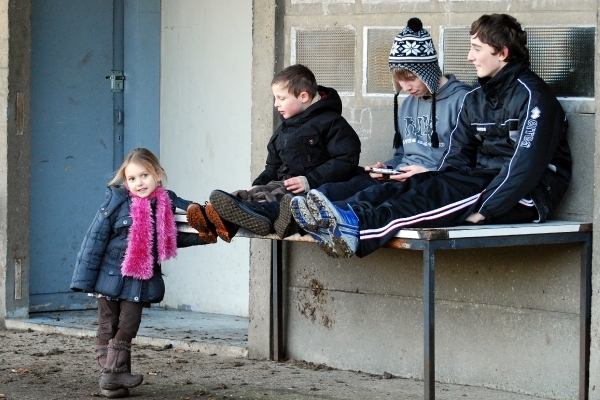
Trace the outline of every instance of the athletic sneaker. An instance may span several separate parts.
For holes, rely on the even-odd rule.
[[[259,235],[265,236],[272,232],[272,222],[260,205],[244,201],[226,192],[219,190],[213,190],[210,195],[210,202],[221,218],[244,228]]]
[[[318,215],[321,219],[320,227],[327,227],[330,235],[337,255],[342,258],[348,258],[355,254],[358,247],[359,239],[359,222],[358,218],[350,206],[348,206],[349,210],[344,210],[336,206],[327,199],[322,193],[314,189],[308,192],[306,201],[310,209],[313,210],[313,216]]]
[[[309,209],[305,198],[301,196],[295,196],[291,202],[291,207],[292,215],[297,224],[310,235],[329,256],[334,258],[338,258],[329,230],[318,225],[313,215]]]

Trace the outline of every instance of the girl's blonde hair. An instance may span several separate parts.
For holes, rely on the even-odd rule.
[[[148,171],[158,183],[162,183],[166,181],[166,173],[157,157],[149,150],[145,148],[135,148],[126,156],[121,166],[115,173],[114,178],[107,184],[111,186],[126,182],[125,169],[131,162],[142,166],[148,170]]]

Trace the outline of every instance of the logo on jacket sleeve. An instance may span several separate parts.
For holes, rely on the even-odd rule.
[[[538,119],[540,117],[541,113],[541,112],[537,106],[531,110],[531,118],[534,119]]]
[[[530,147],[535,135],[537,126],[537,120],[533,119],[528,119],[525,127],[523,139],[519,146],[523,147],[528,148]],[[536,118],[540,116],[539,111],[535,114]],[[534,113],[537,108],[532,111],[532,118],[533,118]]]

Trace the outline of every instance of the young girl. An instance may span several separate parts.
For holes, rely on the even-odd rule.
[[[205,244],[198,235],[191,233],[178,233],[174,216],[175,207],[186,210],[192,203],[176,196],[173,192],[165,190],[162,183],[166,178],[165,172],[156,156],[145,148],[136,148],[127,156],[106,190],[106,197],[85,236],[77,258],[71,285],[71,290],[85,292],[97,298],[98,308],[98,344],[96,355],[101,371],[99,383],[103,396],[111,398],[128,396],[128,389],[140,385],[143,379],[142,375],[131,375],[131,341],[136,335],[140,326],[143,307],[159,302],[164,298],[165,287],[161,270],[161,262],[176,256],[177,248]]]

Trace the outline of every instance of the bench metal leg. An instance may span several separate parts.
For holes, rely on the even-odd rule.
[[[272,278],[271,293],[272,291],[272,339],[273,343],[272,350],[273,352],[272,359],[276,361],[283,360],[283,311],[282,298],[283,294],[282,281],[282,241],[273,239],[271,248],[272,252],[271,256]]]
[[[592,289],[591,280],[592,252],[592,233],[587,235],[588,239],[582,243],[581,258],[580,295],[580,348],[579,389],[579,400],[588,400],[589,376],[590,344],[591,338],[591,293]]]
[[[423,251],[423,274],[424,292],[423,296],[424,308],[424,399],[429,400],[435,399],[435,322],[434,318],[435,304],[435,249],[432,249],[429,242]]]

